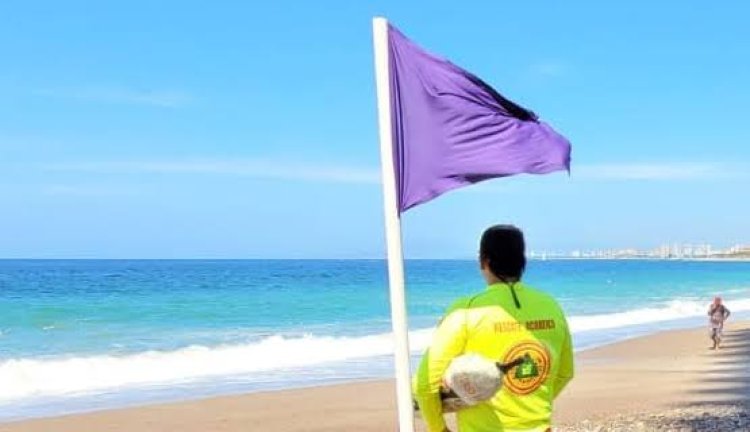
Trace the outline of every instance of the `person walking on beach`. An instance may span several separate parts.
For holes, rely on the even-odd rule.
[[[731,313],[724,305],[721,298],[717,296],[709,308],[708,313],[711,332],[710,333],[713,343],[713,347],[710,349],[718,349],[720,346],[723,330],[724,323]]]
[[[435,331],[432,342],[423,357],[414,382],[415,398],[429,432],[449,432],[444,419],[440,395],[445,373],[454,358],[466,354],[480,355],[494,362],[515,365],[503,375],[501,388],[491,399],[457,411],[458,431],[463,432],[543,432],[551,430],[552,403],[574,375],[573,355],[570,331],[562,309],[552,297],[527,285],[521,281],[526,265],[524,236],[518,228],[508,225],[495,225],[483,232],[480,244],[479,261],[481,273],[489,286],[481,293],[459,300],[449,308]]]

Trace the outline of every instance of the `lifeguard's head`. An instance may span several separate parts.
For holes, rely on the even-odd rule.
[[[526,268],[525,243],[522,231],[513,225],[496,225],[487,229],[483,234],[480,243],[479,259],[481,268],[486,277],[492,275],[504,282],[514,282],[520,280]]]
[[[723,302],[722,301],[721,297],[717,296],[715,298],[714,296],[713,304],[715,305],[719,305]]]

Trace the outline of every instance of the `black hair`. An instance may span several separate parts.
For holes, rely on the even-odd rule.
[[[520,229],[512,225],[496,225],[486,229],[481,238],[480,245],[480,259],[488,262],[489,268],[494,275],[505,282],[511,282],[520,280],[525,270],[526,264],[524,235]]]

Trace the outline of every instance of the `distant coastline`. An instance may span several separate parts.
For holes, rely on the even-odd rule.
[[[531,251],[528,256],[532,259],[595,259],[615,260],[619,259],[640,260],[671,260],[694,261],[750,261],[750,245],[736,244],[728,248],[719,248],[707,243],[697,244],[683,243],[685,244],[676,243],[672,244],[664,244],[652,249],[640,249],[631,247],[588,250],[577,249],[569,251],[553,250]]]
[[[601,257],[595,256],[580,257],[566,256],[549,256],[545,257],[533,256],[529,260],[538,261],[625,261],[664,261],[687,262],[750,262],[750,256],[724,257],[662,257],[640,256],[605,256]]]

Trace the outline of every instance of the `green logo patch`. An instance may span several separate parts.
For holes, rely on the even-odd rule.
[[[515,377],[517,379],[526,379],[535,377],[539,376],[539,370],[538,366],[531,357],[530,355],[526,354],[524,357],[524,362],[516,368]]]

